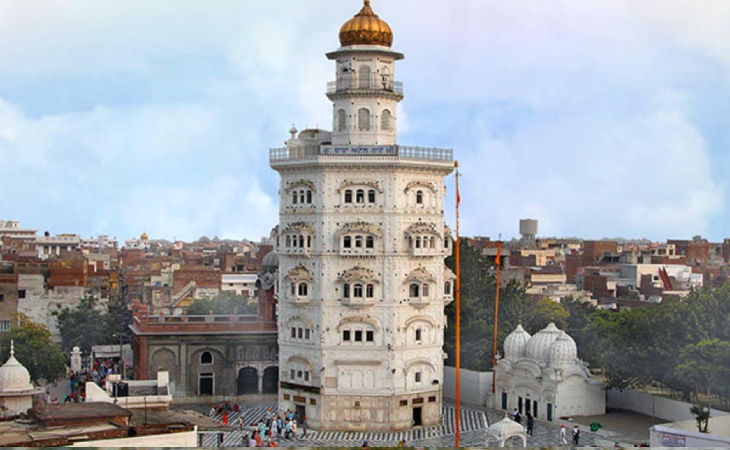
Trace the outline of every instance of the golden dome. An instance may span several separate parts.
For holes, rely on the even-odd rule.
[[[147,236],[146,232],[142,232],[144,233],[140,236],[140,239],[144,241],[148,240],[148,234]]]
[[[393,34],[389,25],[375,14],[370,6],[370,0],[364,0],[364,5],[360,12],[342,26],[339,35],[340,42],[342,46],[360,45],[379,45],[391,47],[393,40]]]

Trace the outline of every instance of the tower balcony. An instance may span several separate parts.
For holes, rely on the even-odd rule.
[[[380,91],[394,94],[403,97],[403,82],[394,81],[389,77],[384,77],[377,75],[373,75],[369,77],[360,77],[353,74],[344,74],[338,77],[336,81],[328,82],[327,87],[327,94],[331,95],[346,92],[369,91]]]
[[[342,157],[354,158],[365,156],[397,157],[402,160],[417,160],[441,162],[453,164],[453,150],[449,149],[405,146],[363,145],[321,145],[317,154],[299,147],[289,148],[278,148],[270,149],[270,164],[274,167],[292,162],[321,161],[337,160]]]
[[[366,308],[375,305],[375,298],[359,297],[346,297],[342,299],[342,305],[347,306],[351,308],[358,309]]]

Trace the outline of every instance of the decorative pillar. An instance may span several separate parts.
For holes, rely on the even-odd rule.
[[[264,374],[264,370],[259,370],[258,373],[258,390],[259,394],[263,394],[263,386]]]
[[[82,361],[81,352],[79,347],[75,346],[71,353],[71,362],[70,360],[71,370],[75,373],[81,371],[82,367]]]

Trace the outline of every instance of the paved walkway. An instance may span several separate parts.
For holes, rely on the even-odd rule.
[[[359,446],[367,439],[372,447],[394,447],[404,438],[409,446],[438,447],[447,447],[454,446],[455,427],[454,429],[455,409],[453,404],[444,404],[444,421],[442,425],[399,432],[326,432],[310,431],[306,437],[302,436],[296,440],[290,440],[282,437],[277,439],[277,445],[283,447],[348,447]],[[461,407],[461,446],[484,447],[489,446],[486,433],[489,423],[494,423],[504,418],[503,412],[474,407]],[[559,446],[559,425],[536,421],[533,436],[528,437],[527,447],[548,447]],[[264,416],[268,408],[276,410],[276,404],[247,408],[243,412],[229,414],[229,424],[236,425],[239,415],[243,417],[245,426],[256,425]],[[248,430],[237,430],[225,434],[222,446],[241,446],[244,435],[248,434]],[[581,427],[580,447],[595,446],[600,439],[598,435],[586,431],[586,427]],[[217,447],[217,435],[206,435],[203,439],[203,445],[209,447]],[[221,420],[221,416],[217,415],[215,420]],[[300,427],[299,434],[303,433]]]

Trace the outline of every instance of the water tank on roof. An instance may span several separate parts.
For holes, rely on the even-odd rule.
[[[528,236],[533,237],[537,235],[538,231],[538,221],[533,219],[521,219],[520,222],[520,234],[524,236]]]

